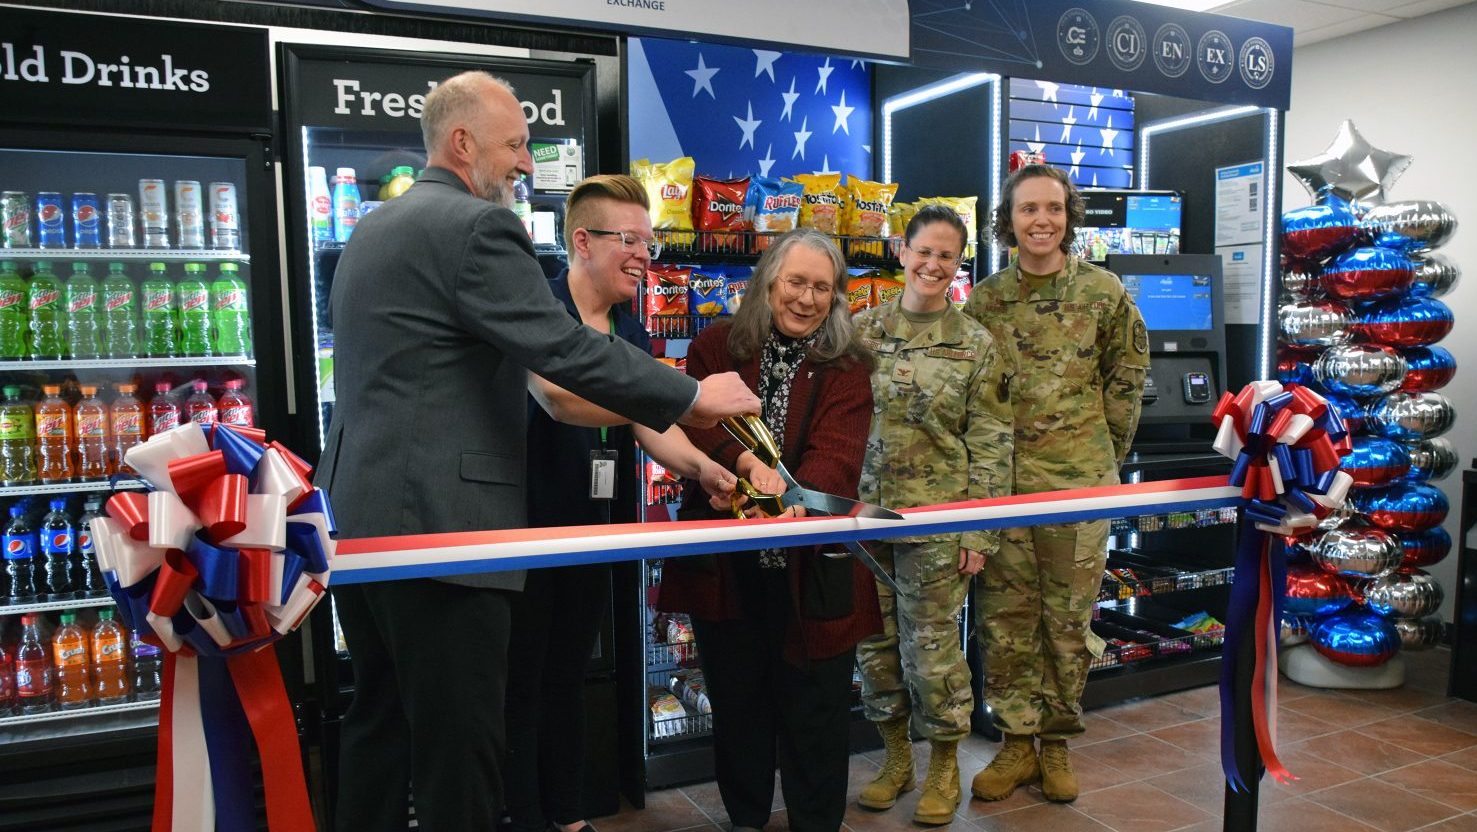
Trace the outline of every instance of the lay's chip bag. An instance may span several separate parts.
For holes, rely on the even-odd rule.
[[[805,189],[801,183],[765,177],[754,177],[750,184],[746,206],[752,227],[758,234],[754,240],[756,252],[765,250],[774,236],[797,228]]]
[[[847,177],[848,204],[845,216],[844,234],[853,237],[884,238],[890,236],[890,209],[898,187],[896,183],[881,183]],[[887,246],[883,240],[849,240],[847,254],[885,257]]]
[[[799,183],[803,186],[799,227],[812,229],[826,234],[837,235],[841,233],[843,208],[846,201],[846,192],[841,186],[841,173],[829,174],[797,174],[790,180]]]
[[[684,156],[664,164],[654,164],[644,159],[631,163],[631,176],[643,184],[647,192],[653,228],[657,230],[691,231],[693,227],[691,211],[695,165],[693,158]],[[662,235],[666,245],[692,245],[693,235]]]

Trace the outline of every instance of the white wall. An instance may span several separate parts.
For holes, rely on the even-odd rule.
[[[1428,570],[1441,581],[1447,596],[1440,615],[1449,622],[1453,617],[1457,554],[1459,545],[1460,473],[1477,454],[1477,171],[1477,98],[1471,91],[1477,76],[1477,3],[1469,5],[1299,48],[1294,51],[1291,108],[1286,121],[1286,159],[1290,162],[1315,156],[1329,146],[1341,121],[1348,118],[1375,147],[1412,156],[1415,161],[1387,195],[1387,199],[1434,199],[1448,204],[1462,224],[1453,240],[1440,250],[1466,272],[1455,291],[1441,299],[1455,311],[1457,326],[1441,344],[1455,355],[1459,369],[1455,381],[1441,392],[1453,401],[1459,419],[1448,436],[1461,460],[1458,471],[1440,483],[1453,507],[1445,527],[1457,543],[1449,557]],[[1290,175],[1284,175],[1284,211],[1310,203],[1307,191]]]

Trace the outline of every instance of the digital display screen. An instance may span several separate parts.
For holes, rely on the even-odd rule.
[[[1180,244],[1183,198],[1177,193],[1137,193],[1125,191],[1083,190],[1082,194],[1086,205],[1086,215],[1071,248],[1073,253],[1088,260],[1102,262],[1110,254],[1180,254]]]
[[[1181,331],[1190,330],[1207,331],[1213,328],[1212,278],[1208,275],[1177,274],[1173,275],[1121,275],[1123,284],[1138,307],[1150,331],[1168,330]]]

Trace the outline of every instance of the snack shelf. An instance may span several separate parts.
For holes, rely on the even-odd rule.
[[[250,263],[250,256],[239,250],[229,249],[83,249],[61,248],[6,248],[0,251],[0,259],[9,260],[18,259],[67,262],[86,261],[152,261],[175,262],[229,262]]]
[[[0,728],[12,726],[31,725],[47,722],[97,717],[134,711],[158,710],[159,700],[148,700],[107,705],[96,705],[89,707],[63,711],[52,711],[35,714],[0,717]]]
[[[709,736],[712,731],[712,714],[692,714],[681,716],[674,716],[663,719],[652,719],[650,728],[649,741],[653,745]]]
[[[20,360],[0,360],[0,372],[9,372],[33,370],[107,369],[149,368],[158,369],[173,367],[217,366],[222,367],[234,366],[256,367],[255,359],[242,356],[173,357],[102,359]]]
[[[720,263],[749,262],[757,259],[782,232],[730,231],[708,231],[659,229],[655,233],[663,248],[661,260],[665,262]],[[897,257],[902,237],[875,237],[831,235],[846,258],[848,267],[875,267],[900,268]],[[963,254],[966,264],[975,257],[976,244],[970,243]]]
[[[109,481],[87,482],[69,482],[28,485],[6,486],[0,487],[0,497],[53,494],[67,494],[87,492],[107,492],[117,490],[140,490],[146,488],[146,484],[141,480],[126,478],[113,482]]]
[[[673,644],[653,643],[648,645],[646,666],[649,673],[685,667],[694,666],[698,658],[695,642],[688,641]]]
[[[1234,568],[1228,567],[1222,569],[1147,576],[1140,575],[1130,576],[1110,568],[1105,572],[1098,600],[1099,604],[1113,604],[1130,599],[1230,584],[1234,576]]]
[[[112,598],[105,590],[93,594],[63,599],[51,599],[21,603],[12,603],[0,598],[0,616],[5,616],[54,611],[111,606],[115,604]]]
[[[687,315],[652,315],[644,317],[643,322],[653,339],[690,339],[717,321],[730,319],[728,315],[709,316]]]
[[[1233,507],[1198,509],[1192,512],[1178,512],[1160,515],[1147,515],[1136,517],[1116,518],[1111,521],[1110,533],[1114,535],[1133,533],[1147,533],[1160,531],[1193,528],[1203,528],[1220,525],[1233,524],[1237,521],[1237,509]]]

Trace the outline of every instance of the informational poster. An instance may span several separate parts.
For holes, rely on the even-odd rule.
[[[1228,324],[1256,325],[1259,320],[1262,271],[1265,206],[1265,162],[1257,162],[1223,167],[1216,169],[1215,210],[1215,251],[1223,260],[1225,318]]]
[[[1224,310],[1226,324],[1259,324],[1261,275],[1263,262],[1263,246],[1259,240],[1256,244],[1229,246],[1216,246],[1216,252],[1223,260]]]
[[[534,166],[533,186],[536,192],[555,191],[570,191],[583,177],[582,148],[573,140],[556,143],[536,141],[529,143]]]

